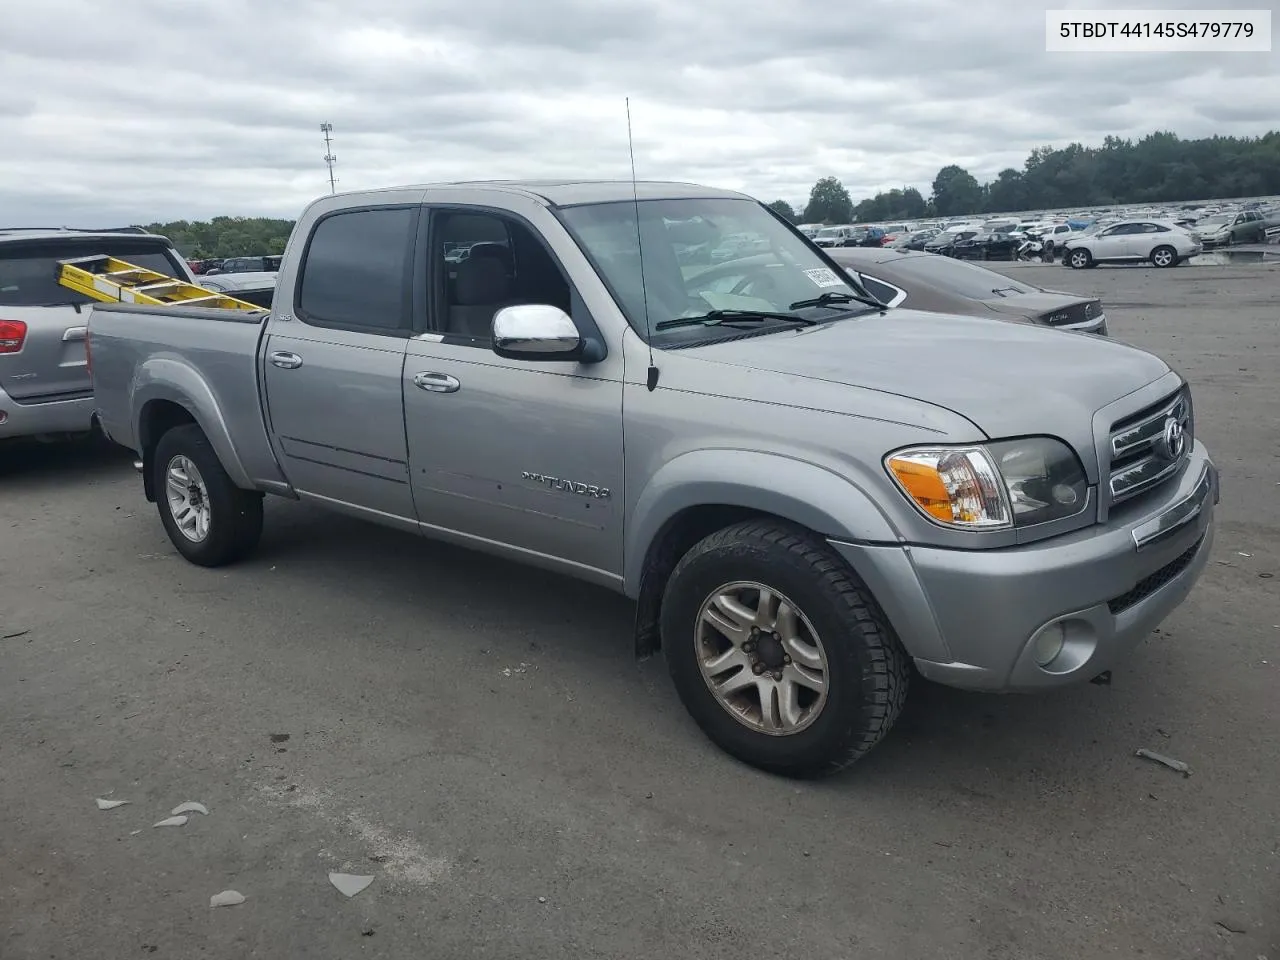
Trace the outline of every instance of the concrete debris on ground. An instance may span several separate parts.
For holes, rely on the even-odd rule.
[[[246,899],[244,895],[234,890],[226,890],[214,895],[210,899],[210,908],[238,905],[244,903]]]
[[[95,802],[99,810],[110,810],[130,803],[130,801],[124,800],[109,800],[96,797]]]
[[[192,801],[187,801],[177,806],[171,811],[171,815],[175,817],[182,814],[191,813],[197,813],[207,816],[209,812],[207,808],[201,803]]]
[[[328,877],[332,885],[346,897],[351,898],[363,891],[373,882],[374,877],[330,872]]]
[[[1189,777],[1191,773],[1189,766],[1185,762],[1157,753],[1146,748],[1141,748],[1136,751],[1136,756],[1158,763],[1180,773],[1185,777]]]
[[[185,815],[181,815],[169,817],[154,824],[153,827],[179,827],[184,826],[187,822],[189,818]]]

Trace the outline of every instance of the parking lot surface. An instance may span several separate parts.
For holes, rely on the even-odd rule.
[[[1280,702],[1280,367],[1279,268],[1261,264],[1162,271],[1007,264],[997,268],[1034,283],[1103,296],[1113,335],[1160,353],[1192,381],[1199,432],[1223,470],[1216,557],[1188,602],[1115,673],[1112,681],[1037,697],[969,695],[917,682],[900,725],[864,762],[829,782],[791,783],[736,764],[704,739],[677,701],[660,658],[637,665],[631,654],[632,609],[625,600],[588,586],[282,501],[269,501],[263,546],[250,562],[220,570],[199,569],[177,558],[124,452],[41,446],[0,452],[0,958],[29,958],[668,957],[1151,958],[1280,956],[1280,770],[1275,759]],[[329,871],[373,875],[374,883],[349,901],[329,883]],[[182,828],[151,828],[188,799],[208,805]],[[1143,746],[1189,763],[1190,778],[1134,755]],[[211,910],[209,897],[231,888],[247,897],[242,905]],[[101,811],[94,798],[130,801]]]

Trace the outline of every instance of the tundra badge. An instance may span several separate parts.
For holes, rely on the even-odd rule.
[[[578,482],[530,471],[523,471],[522,479],[545,485],[551,489],[597,499],[609,499],[611,495],[609,488]]]

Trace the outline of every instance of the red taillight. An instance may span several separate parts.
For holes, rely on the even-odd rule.
[[[0,320],[0,354],[9,354],[21,352],[27,332],[27,326],[25,322],[12,320]]]

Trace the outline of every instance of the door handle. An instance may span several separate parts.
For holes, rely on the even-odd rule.
[[[431,372],[421,372],[414,375],[413,381],[416,386],[429,392],[444,393],[452,393],[458,391],[460,387],[460,381],[456,378],[446,374]]]
[[[295,369],[301,366],[303,362],[302,358],[296,354],[288,352],[275,352],[270,355],[270,362],[277,367],[285,369]]]

